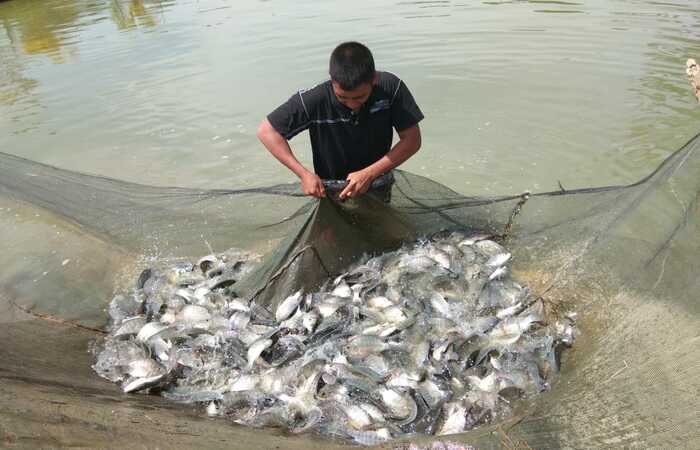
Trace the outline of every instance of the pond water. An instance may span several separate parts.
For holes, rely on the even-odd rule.
[[[379,69],[395,72],[409,85],[424,113],[422,150],[403,168],[432,178],[466,195],[487,195],[557,189],[559,181],[566,188],[634,182],[649,172],[666,156],[695,134],[700,113],[683,72],[686,58],[700,55],[700,11],[692,1],[654,2],[595,0],[576,2],[550,1],[335,1],[231,0],[167,1],[32,0],[0,2],[0,147],[3,151],[66,168],[148,184],[232,188],[294,180],[294,176],[272,158],[254,136],[257,125],[266,114],[300,88],[310,87],[326,78],[328,54],[341,40],[360,40],[372,48]],[[310,147],[305,133],[291,141],[301,161],[310,164]]]

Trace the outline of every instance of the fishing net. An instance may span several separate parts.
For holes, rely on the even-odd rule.
[[[192,259],[234,247],[263,256],[255,271],[235,285],[238,294],[273,312],[280,301],[299,288],[313,290],[366,254],[394,250],[403,244],[451,230],[477,231],[495,236],[513,253],[512,270],[550,310],[578,311],[581,336],[564,358],[561,371],[550,390],[518,406],[514,416],[451,438],[479,448],[687,447],[700,438],[698,403],[699,264],[698,194],[700,190],[700,137],[696,137],[665,160],[650,176],[630,185],[487,197],[467,197],[421,176],[397,170],[392,188],[341,203],[332,196],[319,201],[302,196],[295,184],[237,190],[151,187],[68,171],[0,153],[0,226],[3,238],[0,279],[0,379],[0,431],[6,446],[69,447],[149,446],[226,448],[333,448],[341,445],[308,435],[290,436],[273,429],[262,432],[203,418],[198,408],[172,404],[154,396],[123,394],[118,387],[97,377],[91,369],[95,357],[86,350],[104,332],[108,318],[106,309],[115,292],[133,284],[143,269],[158,261]],[[400,443],[382,444],[389,449]]]

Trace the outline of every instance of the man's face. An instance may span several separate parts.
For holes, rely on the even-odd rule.
[[[337,99],[340,103],[356,112],[357,112],[368,99],[372,91],[373,83],[364,83],[355,89],[353,90],[345,90],[341,88],[339,84],[332,80],[333,89]]]

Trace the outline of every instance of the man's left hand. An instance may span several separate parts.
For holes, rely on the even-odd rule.
[[[367,192],[372,182],[377,176],[368,168],[348,174],[346,179],[348,183],[339,196],[342,201],[349,197],[353,197]]]

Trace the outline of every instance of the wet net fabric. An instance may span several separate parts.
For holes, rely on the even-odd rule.
[[[581,336],[564,358],[561,372],[551,390],[519,407],[515,417],[453,438],[480,448],[526,445],[536,448],[644,447],[681,448],[700,439],[699,387],[700,273],[699,249],[700,138],[696,137],[669,157],[649,176],[631,185],[489,197],[466,197],[426,178],[396,170],[389,203],[384,195],[371,194],[343,203],[333,199],[311,200],[301,195],[296,184],[238,190],[204,190],[145,186],[63,170],[0,153],[0,201],[3,244],[0,278],[1,331],[0,374],[1,431],[9,444],[63,447],[78,443],[111,446],[114,439],[156,446],[166,441],[185,448],[192,445],[235,448],[285,446],[289,448],[329,448],[335,445],[309,436],[291,437],[204,420],[186,408],[146,396],[126,396],[91,372],[92,356],[85,350],[107,324],[106,308],[115,291],[135,281],[140,271],[156,260],[192,258],[234,247],[264,255],[256,271],[236,285],[237,292],[271,312],[289,293],[301,288],[312,290],[365,254],[396,250],[401,244],[448,230],[476,230],[499,236],[513,254],[513,275],[527,283],[549,308],[578,311]]]

